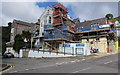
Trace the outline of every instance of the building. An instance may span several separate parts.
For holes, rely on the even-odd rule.
[[[21,21],[15,20],[13,22],[11,32],[11,42],[14,42],[14,39],[15,35],[20,34],[21,34],[23,30],[28,30],[32,33],[36,33],[37,31],[38,35],[34,34],[31,39],[31,49],[40,50],[45,50],[58,52],[59,46],[60,44],[64,45],[66,43],[89,43],[92,50],[93,49],[99,49],[99,52],[102,53],[113,52],[115,51],[115,47],[114,42],[116,42],[117,38],[116,37],[116,32],[115,23],[111,20],[107,20],[107,18],[101,18],[93,20],[90,20],[82,22],[77,18],[78,19],[73,19],[69,17],[68,13],[68,9],[63,6],[63,5],[59,3],[59,4],[54,5],[53,8],[47,7],[43,14],[39,18],[37,23],[29,23]]]
[[[114,52],[115,52],[115,44],[114,44],[117,40],[116,34],[116,30],[115,25],[113,20],[109,20],[108,22],[107,18],[99,18],[101,19],[90,20],[82,22],[80,22],[80,23],[76,25],[75,29],[77,30],[75,32],[77,33],[74,35],[79,36],[75,38],[77,39],[75,40],[80,41],[83,43],[89,42],[92,50],[94,48],[99,49],[100,54],[101,53]]]
[[[40,17],[39,19],[40,23],[40,34],[41,36],[43,32],[44,34],[44,25],[49,25],[53,24],[53,9],[49,7],[48,6]]]
[[[53,8],[47,7],[43,13],[40,17],[38,21],[39,27],[39,35],[35,36],[32,37],[31,46],[31,48],[35,47],[36,49],[36,47],[42,49],[43,49],[43,42],[44,34],[45,30],[44,32],[45,29],[43,29],[49,25],[52,26],[53,22]]]
[[[58,50],[59,46],[59,44],[70,43],[74,43],[78,42],[80,43],[84,43],[88,42],[91,43],[91,48],[93,48],[92,45],[96,46],[96,48],[100,50],[101,53],[105,53],[109,52],[109,49],[113,48],[114,44],[113,46],[114,41],[116,41],[116,38],[115,25],[112,21],[108,21],[106,17],[93,20],[90,20],[82,22],[77,18],[78,19],[73,19],[68,16],[68,9],[63,6],[63,5],[59,3],[59,4],[54,5],[53,8],[48,7],[40,18],[40,35],[32,38],[36,39],[35,38],[37,39],[36,46],[37,47],[44,50],[44,47],[46,50],[46,48],[54,51]],[[112,39],[113,41],[112,43],[110,47],[110,44],[109,44]],[[102,45],[105,48],[101,48]],[[33,45],[32,43],[31,48]],[[112,49],[113,51],[115,50],[113,49]],[[99,45],[99,49],[98,47]],[[45,35],[42,35],[43,34]],[[92,44],[93,43],[95,44]]]
[[[39,30],[39,24],[34,23],[30,23],[22,21],[17,20],[13,20],[13,22],[11,26],[11,31],[10,42],[14,42],[14,39],[17,34],[22,34],[22,31],[27,30],[31,32],[32,33],[36,32],[36,30]]]

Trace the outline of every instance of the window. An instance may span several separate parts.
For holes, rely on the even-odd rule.
[[[49,24],[51,24],[51,16],[49,16]]]

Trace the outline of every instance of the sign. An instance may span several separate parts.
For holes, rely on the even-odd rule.
[[[64,44],[64,47],[70,47],[70,44]]]
[[[109,28],[111,26],[108,24],[104,25],[100,25],[99,28]]]
[[[82,48],[76,48],[77,52],[77,54],[79,54],[84,55],[84,49]]]
[[[83,43],[77,43],[76,46],[77,47],[85,46],[85,44]]]

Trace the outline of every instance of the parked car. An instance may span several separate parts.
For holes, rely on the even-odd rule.
[[[93,53],[98,53],[98,49],[92,49]]]
[[[3,58],[14,58],[14,55],[12,53],[8,52],[9,53],[4,53]]]

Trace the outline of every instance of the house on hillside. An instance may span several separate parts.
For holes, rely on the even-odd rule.
[[[22,31],[27,30],[31,32],[31,33],[35,33],[36,30],[39,30],[39,24],[34,23],[30,23],[18,20],[13,20],[13,22],[11,26],[11,31],[10,42],[14,42],[14,39],[17,34],[22,34]]]
[[[45,30],[44,32],[45,28],[44,30],[45,26],[50,25],[50,27],[52,27],[53,21],[53,8],[47,7],[43,13],[39,18],[39,35],[35,36],[32,37],[32,41],[31,42],[32,45],[31,46],[32,49],[33,47],[43,49],[43,42],[44,34]],[[36,43],[33,43],[34,42]]]

